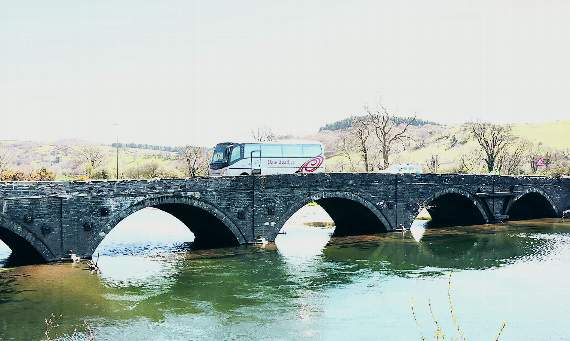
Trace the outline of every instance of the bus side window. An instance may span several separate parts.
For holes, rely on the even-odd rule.
[[[251,153],[254,152],[253,156],[255,157],[259,157],[259,155],[260,145],[256,144],[245,144],[244,147],[244,158],[249,158],[251,157]]]
[[[283,156],[282,152],[281,145],[275,144],[264,144],[266,145],[261,145],[261,151],[262,157],[281,157]]]
[[[306,157],[315,157],[319,155],[321,155],[322,151],[321,146],[317,144],[305,144],[307,145],[303,145],[303,156]]]
[[[303,152],[302,145],[296,144],[291,144],[289,145],[285,144],[282,146],[283,152],[283,156],[286,157],[304,157]]]
[[[241,159],[241,148],[238,144],[238,146],[234,146],[231,153],[230,162],[234,162],[240,159]]]

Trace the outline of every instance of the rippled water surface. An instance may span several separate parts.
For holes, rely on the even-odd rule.
[[[98,340],[278,339],[375,340],[420,340],[422,336],[433,340],[435,318],[450,339],[458,334],[450,316],[450,296],[461,332],[471,340],[494,340],[502,321],[507,322],[501,340],[570,340],[570,224],[552,220],[529,221],[487,226],[442,229],[360,237],[330,238],[333,229],[306,227],[298,220],[293,219],[275,245],[207,250],[191,250],[192,237],[185,228],[169,229],[167,235],[159,238],[154,232],[162,226],[172,224],[168,217],[152,217],[143,215],[129,221],[98,249],[102,274],[94,275],[83,269],[85,265],[59,264],[0,268],[0,340],[26,340],[43,338],[46,330],[45,319],[54,314],[54,325],[47,328],[50,336],[84,340],[89,327]],[[6,258],[10,251],[0,246],[0,259]],[[314,219],[314,212],[307,211],[305,219]],[[431,302],[433,318],[427,305]],[[411,315],[413,305],[417,320]],[[451,288],[447,285],[451,274]]]

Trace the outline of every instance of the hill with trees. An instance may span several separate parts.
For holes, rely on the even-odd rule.
[[[117,179],[117,151],[118,159],[119,178],[141,179],[146,178],[178,178],[207,175],[207,166],[209,158],[209,149],[191,146],[179,146],[173,147],[131,143],[107,145],[89,143],[82,141],[61,141],[50,143],[42,143],[26,141],[0,141],[0,180],[7,181],[38,180],[54,180]]]
[[[355,120],[346,128],[334,130],[323,129],[313,138],[325,142],[328,156],[327,171],[382,171],[391,165],[404,164],[415,164],[423,167],[423,172],[452,173],[467,173],[484,174],[489,173],[517,175],[521,174],[540,175],[570,175],[570,125],[570,121],[547,122],[543,123],[502,125],[480,122],[474,122],[449,126],[428,123],[419,125],[410,124],[404,129],[411,118],[390,119],[382,128],[378,123],[378,118],[373,115]],[[403,135],[394,138],[399,132]]]
[[[324,125],[319,131],[307,136],[277,136],[267,127],[252,132],[252,138],[261,141],[277,139],[307,139],[320,141],[325,145],[326,170],[330,172],[378,172],[400,164],[414,164],[423,167],[423,172],[448,173],[555,175],[570,175],[570,121],[504,125],[476,122],[448,126],[410,116],[397,116],[380,106],[362,114]],[[148,178],[180,178],[207,175],[208,163],[211,153],[211,149],[189,146],[164,146],[135,143],[104,145],[71,140],[48,143],[24,141],[0,141],[0,180],[54,180],[116,179],[117,175],[117,150],[119,155],[119,178],[141,179]]]

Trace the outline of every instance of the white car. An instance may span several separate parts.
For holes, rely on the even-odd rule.
[[[382,171],[382,173],[403,174],[421,174],[423,173],[423,169],[421,165],[413,164],[401,164],[397,165],[393,165]]]

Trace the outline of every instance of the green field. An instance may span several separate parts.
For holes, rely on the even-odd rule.
[[[541,123],[525,124],[518,124],[513,126],[513,131],[515,135],[523,137],[532,142],[538,143],[542,143],[544,146],[559,149],[570,149],[570,120],[568,121],[561,121]]]

